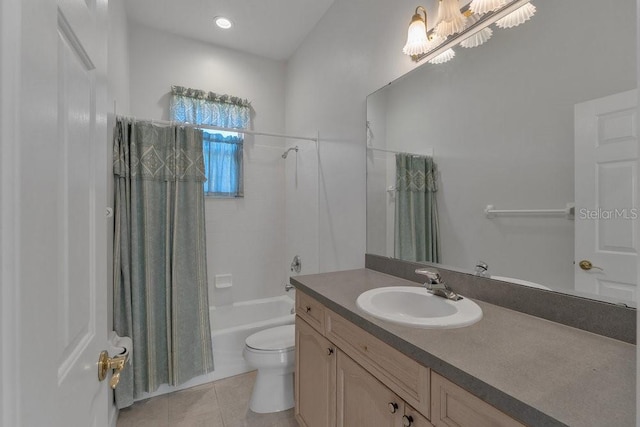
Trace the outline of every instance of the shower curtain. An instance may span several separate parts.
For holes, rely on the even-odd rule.
[[[396,258],[409,261],[440,262],[439,237],[439,229],[436,200],[437,182],[437,169],[432,157],[401,153],[397,153],[396,158],[396,188],[397,192],[395,210],[395,234],[394,249]]]
[[[205,182],[201,131],[185,126],[162,126],[148,122],[118,117],[114,134],[114,181],[115,203],[114,266],[114,330],[121,336],[130,336],[133,341],[132,364],[125,368],[115,394],[117,407],[127,407],[144,392],[153,392],[162,384],[176,385],[213,370],[207,283],[203,182]]]

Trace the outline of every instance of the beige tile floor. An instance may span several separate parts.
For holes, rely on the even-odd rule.
[[[273,414],[256,414],[249,410],[249,401],[256,373],[254,371],[249,373],[221,380],[211,383],[138,402],[131,407],[120,411],[117,427],[298,427],[293,414],[293,409]]]

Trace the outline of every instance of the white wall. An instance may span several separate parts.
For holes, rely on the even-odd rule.
[[[363,267],[366,235],[365,226],[365,184],[366,96],[370,93],[414,67],[410,59],[400,52],[406,35],[403,30],[407,25],[413,10],[400,7],[395,2],[382,0],[337,0],[287,63],[286,125],[288,133],[307,134],[320,133],[319,154],[319,230],[318,265],[319,271],[339,270]]]
[[[290,260],[285,260],[285,164],[296,156],[290,155],[286,161],[281,158],[285,145],[292,143],[284,139],[248,136],[245,140],[245,197],[238,199],[206,199],[206,216],[208,269],[211,304],[218,305],[282,294]],[[169,93],[171,85],[181,85],[249,99],[255,112],[252,122],[254,129],[278,133],[284,132],[284,91],[285,67],[284,63],[234,51],[159,31],[132,22],[130,28],[131,114],[139,118],[154,119],[169,119]],[[215,275],[232,274],[233,286],[227,289],[217,289],[213,286]]]

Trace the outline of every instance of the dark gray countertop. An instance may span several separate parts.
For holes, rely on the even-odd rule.
[[[379,320],[359,310],[356,305],[358,295],[367,290],[384,286],[417,286],[414,282],[366,269],[292,277],[291,284],[383,341],[454,382],[513,417],[531,426],[635,426],[635,345],[598,335],[476,300],[483,311],[483,318],[478,323],[464,328],[443,330],[410,328]]]

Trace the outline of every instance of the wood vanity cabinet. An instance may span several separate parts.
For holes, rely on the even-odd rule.
[[[519,427],[523,425],[480,399],[422,365],[325,307],[316,300],[298,290],[296,294],[296,336],[295,415],[301,427],[482,427],[486,426]]]

